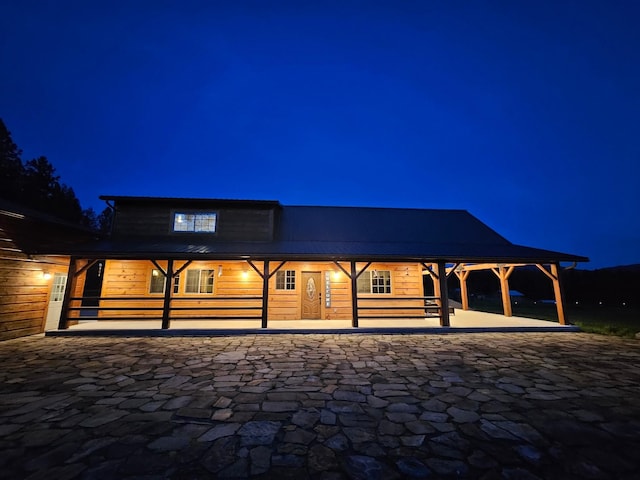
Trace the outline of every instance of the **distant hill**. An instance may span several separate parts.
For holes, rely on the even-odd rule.
[[[594,270],[596,271],[619,272],[625,272],[640,273],[640,264],[633,264],[629,265],[625,265],[610,267],[606,267]]]

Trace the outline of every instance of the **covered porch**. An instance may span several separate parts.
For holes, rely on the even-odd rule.
[[[72,258],[69,269],[69,283],[66,290],[58,330],[88,331],[107,330],[235,330],[268,329],[272,331],[364,329],[496,328],[545,327],[566,325],[558,264],[535,264],[553,284],[558,323],[513,317],[509,292],[509,277],[515,268],[533,264],[517,263],[507,264],[396,260],[363,261],[327,259],[219,259],[115,259],[107,260]],[[469,274],[477,270],[490,270],[498,277],[502,293],[503,316],[470,311],[466,283]],[[200,272],[210,272],[211,289],[205,294],[187,294],[179,275],[194,266]],[[83,288],[89,271],[96,265],[108,280],[97,295],[88,296]],[[454,306],[449,300],[447,280],[454,275],[460,280],[461,303]],[[292,272],[294,277],[282,277],[283,282],[300,278],[293,290],[279,289],[277,273]],[[363,293],[359,280],[366,275],[382,291]],[[317,317],[305,316],[307,295],[317,303]],[[317,273],[312,294],[309,283],[304,283],[304,273]]]

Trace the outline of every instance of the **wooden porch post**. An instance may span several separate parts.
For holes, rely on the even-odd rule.
[[[555,301],[557,310],[558,320],[561,325],[565,325],[567,321],[566,315],[564,309],[564,295],[561,287],[559,269],[559,263],[552,263],[550,266],[550,273],[542,264],[536,264],[536,267],[552,280],[553,284]]]
[[[560,272],[558,263],[552,263],[550,266],[553,277],[554,294],[557,308],[558,320],[561,325],[565,325],[567,321],[565,312],[564,311],[564,296],[563,291],[561,287]]]
[[[165,279],[165,287],[163,308],[162,323],[162,329],[169,329],[170,325],[170,307],[171,299],[173,291],[173,278],[174,274],[173,269],[173,260],[168,260],[168,261]]]
[[[350,262],[351,268],[351,273],[350,277],[351,279],[352,301],[352,327],[357,328],[358,326],[358,310],[357,287],[357,277],[356,262],[352,261]]]
[[[510,266],[506,268],[504,265],[499,265],[497,270],[492,268],[492,270],[498,277],[500,281],[501,294],[503,306],[503,312],[504,316],[511,317],[512,315],[512,310],[510,298],[509,287],[508,279],[515,267],[514,266]]]
[[[468,291],[466,282],[469,275],[470,271],[463,270],[459,272],[457,270],[455,273],[459,280],[460,285],[461,301],[463,310],[469,310]]]
[[[265,259],[263,270],[263,300],[262,319],[261,328],[267,328],[268,324],[268,305],[269,283],[270,276],[269,271],[269,261]]]
[[[71,257],[68,270],[67,283],[63,299],[63,303],[61,311],[61,315],[59,320],[58,329],[62,330],[64,329],[68,329],[68,320],[70,303],[70,299],[74,294],[77,283],[77,261],[76,257]]]
[[[440,298],[441,294],[439,278],[440,277],[439,264],[431,264],[432,269],[429,275],[430,275],[431,279],[432,279],[434,292],[434,296]]]
[[[446,265],[443,261],[437,262],[438,283],[437,281],[440,300],[441,313],[440,320],[440,325],[443,327],[450,327],[448,292],[447,284]]]

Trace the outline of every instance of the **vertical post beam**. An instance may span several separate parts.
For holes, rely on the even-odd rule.
[[[70,298],[73,297],[76,289],[77,281],[77,259],[71,256],[68,270],[67,283],[65,290],[61,312],[61,314],[58,325],[58,329],[63,330],[68,328],[70,302]]]
[[[165,287],[163,307],[162,322],[162,329],[169,329],[170,325],[170,307],[173,291],[173,276],[174,278],[173,260],[168,260],[166,273],[165,278]]]
[[[463,310],[469,310],[469,304],[467,284],[467,279],[469,275],[470,271],[463,271],[459,273],[456,273],[459,279],[460,284],[461,300]]]
[[[559,324],[565,325],[567,321],[565,314],[564,307],[564,297],[563,292],[561,287],[560,278],[559,265],[556,263],[552,263],[550,266],[551,271],[555,298]]]
[[[439,278],[440,277],[439,264],[433,264],[431,265],[432,269],[432,274],[430,274],[431,280],[432,278],[434,292],[434,296],[440,298],[441,294]]]
[[[268,324],[268,309],[269,287],[269,281],[270,277],[269,268],[269,261],[265,259],[263,270],[263,300],[262,317],[261,328],[267,328]]]
[[[358,309],[357,286],[357,275],[356,262],[351,260],[350,264],[351,268],[351,272],[350,276],[351,280],[352,300],[352,327],[357,328],[359,323],[358,318]]]
[[[502,301],[503,305],[503,312],[504,316],[508,317],[512,317],[512,308],[510,299],[508,279],[514,269],[513,265],[507,268],[503,265],[498,265],[497,273],[495,269],[492,270],[498,277],[500,281],[500,285]]]
[[[444,262],[438,262],[437,265],[438,280],[437,282],[440,300],[441,313],[440,318],[440,325],[443,327],[450,327],[448,292],[447,284],[446,265]]]

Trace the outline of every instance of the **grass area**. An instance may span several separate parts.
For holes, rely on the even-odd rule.
[[[635,307],[588,305],[567,305],[565,309],[569,323],[579,326],[585,332],[619,336],[633,338],[640,330],[640,308]],[[557,321],[557,314],[555,305],[525,303],[512,304],[513,315],[551,321]],[[477,300],[470,305],[471,309],[492,313],[502,313],[502,305],[500,301],[485,300],[481,302]]]

